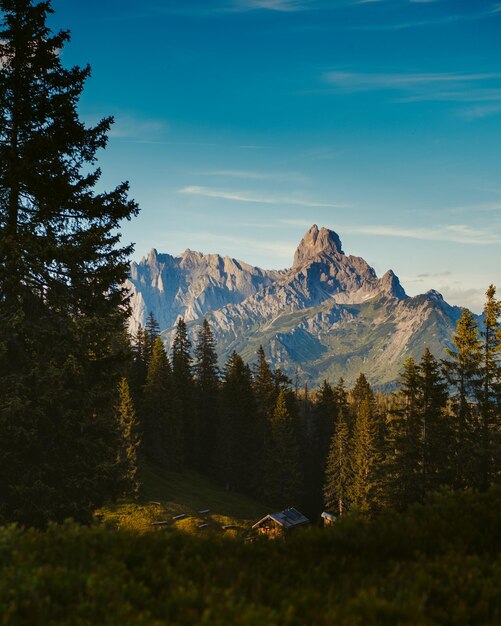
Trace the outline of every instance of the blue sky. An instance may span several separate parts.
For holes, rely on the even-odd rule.
[[[206,252],[221,252],[267,268],[290,267],[295,247],[306,229],[314,223],[332,228],[340,234],[346,252],[363,256],[381,273],[392,267],[412,295],[435,287],[451,302],[480,310],[488,283],[501,284],[501,3],[489,0],[147,0],[54,0],[53,28],[70,28],[73,39],[62,55],[64,64],[92,64],[93,74],[81,102],[81,115],[90,122],[112,113],[116,119],[109,147],[100,157],[105,188],[127,178],[142,215],[124,228],[124,239],[136,241],[136,259],[152,248],[176,254],[188,247]]]

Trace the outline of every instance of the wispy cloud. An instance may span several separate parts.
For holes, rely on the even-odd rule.
[[[433,228],[405,228],[390,226],[344,226],[341,231],[350,234],[364,234],[378,236],[415,239],[429,241],[444,241],[463,244],[484,245],[497,245],[501,243],[501,234],[490,231],[475,229],[462,224]]]
[[[459,206],[449,208],[448,211],[451,213],[466,213],[489,212],[501,212],[501,203],[497,202],[490,202],[492,203],[487,203],[471,205]]]
[[[426,273],[418,274],[417,277],[418,279],[431,278],[442,277],[446,277],[451,275],[453,274],[449,271],[443,271],[445,272],[431,273]]]
[[[408,103],[424,101],[461,102],[469,103],[501,101],[501,88],[486,88],[476,85],[474,89],[456,90],[445,90],[429,91],[421,94],[417,93],[399,98],[397,102]]]
[[[289,205],[307,207],[348,208],[348,205],[343,204],[320,202],[315,200],[293,195],[287,196],[281,196],[258,194],[254,192],[223,190],[199,186],[188,186],[179,190],[179,193],[240,202],[251,203],[277,205]]]
[[[396,103],[436,102],[467,103],[476,103],[475,107],[467,107],[459,111],[461,116],[470,119],[476,119],[499,113],[501,109],[501,72],[484,72],[470,73],[452,72],[364,73],[337,71],[329,71],[322,75],[322,81],[340,93],[351,93],[375,91],[386,92],[397,94]]]
[[[202,175],[219,178],[231,178],[247,180],[272,181],[289,181],[302,182],[306,183],[311,179],[297,172],[265,172],[249,170],[231,170],[216,170],[204,172],[201,173]]]
[[[398,90],[423,86],[457,83],[467,83],[501,79],[501,73],[372,73],[356,73],[337,71],[330,71],[323,75],[324,81],[336,87],[349,91],[364,91],[385,89]]]
[[[489,9],[478,12],[467,12],[459,14],[449,14],[422,20],[411,20],[403,22],[387,23],[370,23],[351,26],[351,30],[360,31],[397,31],[415,28],[432,27],[463,22],[477,21],[489,18],[498,11]]]
[[[226,14],[235,14],[251,12],[300,13],[300,12],[324,10],[329,11],[353,7],[371,2],[383,2],[387,0],[189,0],[179,0],[179,3],[164,4],[156,6],[156,12],[164,14],[178,14],[191,16],[204,17],[218,16]],[[141,16],[146,15],[141,12]]]
[[[243,11],[256,10],[264,10],[284,12],[291,12],[302,11],[312,7],[312,0],[233,0],[233,7],[237,10]]]
[[[388,225],[368,225],[364,226],[336,224],[335,229],[340,235],[347,234],[354,234],[400,238],[406,238],[427,241],[440,241],[465,244],[484,245],[496,245],[501,243],[501,233],[473,228],[463,224],[455,224],[430,228],[410,228]],[[298,219],[282,219],[279,223],[295,226],[308,227],[312,225],[308,220]]]
[[[260,172],[247,170],[218,170],[205,172],[203,174],[208,176],[221,177],[225,177],[242,179],[261,180],[269,179],[271,175]]]
[[[462,117],[472,120],[480,119],[491,116],[501,114],[501,96],[499,102],[490,104],[478,105],[471,107],[463,109],[461,112]]]
[[[447,284],[437,286],[437,290],[442,293],[445,299],[449,304],[463,307],[467,307],[472,310],[478,312],[482,311],[485,300],[485,288],[464,288],[460,286]]]
[[[126,140],[134,142],[154,142],[163,138],[168,130],[168,126],[164,121],[158,120],[152,120],[137,118],[131,115],[127,114],[122,115],[118,114],[112,127],[109,134],[110,138]]]

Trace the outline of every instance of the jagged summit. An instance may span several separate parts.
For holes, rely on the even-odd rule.
[[[323,227],[319,229],[315,223],[305,234],[298,247],[295,254],[293,267],[296,268],[323,255],[330,256],[343,255],[342,244],[338,234],[328,229]]]
[[[419,360],[425,344],[439,357],[450,343],[455,324],[462,311],[458,308],[449,306],[436,290],[409,298],[392,269],[379,278],[374,269],[361,257],[344,254],[338,233],[314,224],[304,235],[296,251],[292,267],[279,271],[267,271],[219,254],[205,254],[188,249],[176,256],[158,253],[154,248],[140,263],[132,263],[128,284],[131,294],[131,331],[144,324],[151,311],[159,322],[167,346],[171,345],[176,321],[180,315],[187,321],[190,337],[194,340],[204,319],[208,319],[217,341],[221,365],[236,349],[248,363],[254,361],[257,348],[262,344],[273,366],[279,366],[289,377],[298,372],[309,383],[319,383],[325,378],[336,380],[341,375],[351,384],[362,370],[375,385],[392,385],[398,377],[405,359],[411,356]]]
[[[443,295],[436,290],[435,289],[431,289],[426,292],[426,295],[429,296],[429,297],[439,301],[444,301]]]
[[[150,262],[155,262],[158,257],[158,252],[156,248],[152,248],[149,253],[147,257],[147,260]]]
[[[380,280],[381,285],[383,290],[391,296],[401,300],[407,299],[408,297],[404,289],[401,284],[399,279],[392,270],[387,271]]]

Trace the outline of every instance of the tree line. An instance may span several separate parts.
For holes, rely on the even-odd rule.
[[[251,367],[235,352],[220,371],[218,367],[215,340],[208,321],[204,321],[195,343],[192,347],[184,320],[179,318],[169,357],[152,314],[144,328],[140,327],[131,342],[132,358],[127,393],[121,395],[124,406],[136,405],[136,432],[141,439],[139,455],[166,468],[189,468],[212,477],[227,488],[256,497],[276,507],[298,506],[315,516],[323,507],[340,516],[353,509],[369,513],[390,507],[402,509],[414,502],[425,502],[429,494],[442,488],[486,490],[500,475],[501,371],[499,357],[501,352],[500,303],[495,296],[495,287],[488,287],[481,329],[470,311],[464,308],[453,338],[453,346],[440,361],[426,348],[419,363],[409,356],[403,367],[396,392],[386,395],[374,391],[362,373],[350,390],[341,378],[335,386],[326,381],[313,393],[298,389],[280,369],[272,369],[261,346]]]

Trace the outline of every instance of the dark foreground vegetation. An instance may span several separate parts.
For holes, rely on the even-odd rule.
[[[483,494],[467,493],[437,496],[427,507],[416,505],[400,515],[386,513],[375,520],[349,515],[330,528],[299,531],[286,542],[258,541],[249,545],[232,539],[198,538],[173,530],[143,534],[111,531],[103,527],[52,526],[45,532],[7,528],[0,529],[0,623],[5,626],[29,625],[34,626],[100,624],[169,625],[218,624],[260,625],[382,625],[413,624],[483,625],[499,623],[501,615],[501,563],[500,558],[501,490],[497,487]]]

